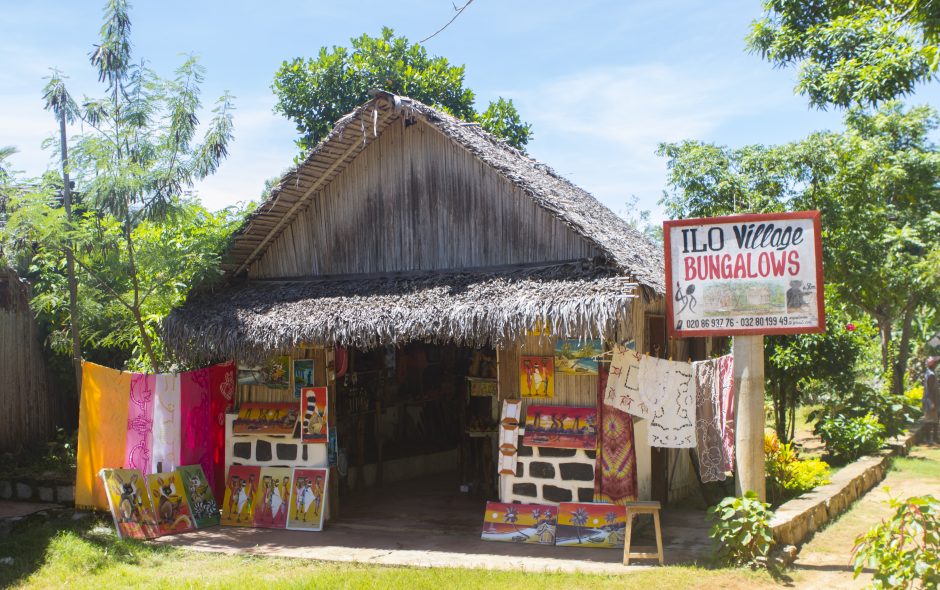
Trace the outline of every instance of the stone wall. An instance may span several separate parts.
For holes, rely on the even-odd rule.
[[[75,486],[73,481],[47,480],[37,480],[20,478],[8,480],[0,480],[0,500],[9,500],[56,503],[67,505],[74,505]]]
[[[594,470],[596,451],[523,446],[521,435],[518,444],[518,459],[515,476],[500,476],[500,497],[503,502],[520,502],[554,504],[566,501],[592,502],[594,492]]]

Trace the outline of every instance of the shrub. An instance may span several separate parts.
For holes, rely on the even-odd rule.
[[[773,537],[769,522],[772,515],[768,504],[761,502],[753,491],[749,491],[742,497],[729,497],[724,499],[717,505],[708,510],[708,518],[712,525],[709,535],[717,545],[717,557],[722,563],[733,566],[744,565],[757,565],[761,559],[766,558],[773,545]]]
[[[814,458],[804,460],[799,458],[799,454],[792,444],[781,443],[775,434],[765,434],[765,463],[769,495],[773,504],[778,504],[829,482],[829,465],[820,459]]]
[[[918,385],[906,391],[904,395],[908,403],[920,413],[922,413],[923,385]]]
[[[883,446],[885,438],[885,428],[874,415],[868,414],[860,418],[851,418],[840,414],[833,417],[824,417],[816,426],[814,431],[824,442],[828,451],[834,456],[845,461],[851,461],[863,455],[875,453]]]
[[[892,516],[856,539],[856,545],[853,550],[855,578],[867,567],[874,570],[873,587],[888,589],[904,589],[916,587],[933,588],[940,586],[940,500],[932,496],[910,497],[903,501],[892,499],[891,504],[894,511]]]
[[[810,420],[821,420],[827,417],[832,418],[841,415],[847,418],[863,418],[872,413],[885,428],[885,437],[895,437],[905,431],[920,415],[920,400],[914,403],[905,395],[895,395],[884,389],[876,389],[864,383],[856,382],[850,389],[838,395],[837,399],[830,400],[824,409],[811,412],[808,416]]]

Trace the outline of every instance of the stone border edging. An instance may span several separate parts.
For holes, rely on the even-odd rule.
[[[0,479],[0,500],[56,503],[70,506],[74,506],[75,488],[74,482],[55,480],[45,480],[22,478],[15,479]]]
[[[884,478],[894,456],[905,456],[921,435],[923,423],[919,421],[906,433],[886,442],[887,447],[876,455],[863,457],[849,464],[832,476],[831,482],[784,503],[776,510],[770,524],[772,528],[774,540],[778,547],[794,546],[799,547],[811,538],[813,534],[845,511],[857,500],[874,487]],[[797,553],[785,549],[785,553]]]

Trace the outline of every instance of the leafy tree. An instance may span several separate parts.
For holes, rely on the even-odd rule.
[[[841,107],[873,105],[912,93],[917,84],[934,80],[938,64],[938,41],[940,37],[940,3],[917,0],[763,0],[764,15],[753,23],[747,42],[748,48],[779,67],[799,66],[796,91],[808,97],[812,105],[824,108],[829,104]]]
[[[297,145],[305,151],[315,147],[330,131],[334,122],[370,98],[369,90],[379,89],[410,97],[446,111],[459,118],[480,123],[483,128],[507,140],[510,145],[522,149],[531,137],[531,126],[522,121],[511,100],[497,99],[482,113],[477,113],[473,105],[475,96],[472,90],[464,87],[465,66],[453,66],[445,57],[429,56],[422,45],[409,43],[406,37],[395,36],[393,29],[384,27],[380,36],[372,37],[366,34],[350,40],[351,47],[322,47],[316,58],[297,58],[283,63],[275,75],[272,87],[278,99],[275,110],[295,123],[301,135]]]

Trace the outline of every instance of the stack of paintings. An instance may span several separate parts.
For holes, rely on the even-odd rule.
[[[626,518],[625,506],[611,504],[562,502],[557,507],[548,505],[487,502],[481,538],[488,541],[494,541],[597,548],[623,548]]]
[[[240,466],[234,465],[229,468],[221,514],[222,525],[319,531],[322,530],[325,511],[328,468],[303,468]]]
[[[493,541],[554,545],[555,541],[557,513],[557,508],[552,506],[536,504],[515,504],[509,503],[487,502],[482,535],[482,540]]]

